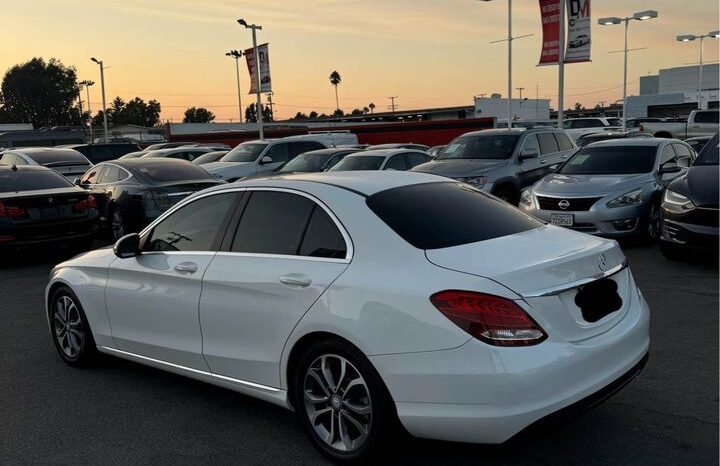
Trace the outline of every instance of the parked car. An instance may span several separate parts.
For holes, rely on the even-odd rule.
[[[23,148],[6,150],[0,153],[0,164],[11,165],[35,165],[44,166],[52,169],[69,179],[73,181],[81,175],[93,165],[84,155],[74,149],[62,148],[38,147],[29,148]]]
[[[653,135],[640,131],[607,131],[609,132],[591,133],[578,137],[575,141],[578,147],[583,147],[591,143],[600,141],[617,139],[638,138],[651,138]]]
[[[383,144],[368,145],[364,150],[375,150],[398,149],[409,149],[427,152],[430,148],[426,145],[413,143],[387,143]]]
[[[660,227],[660,203],[665,187],[674,179],[683,173],[691,163],[694,156],[692,149],[682,141],[669,139],[643,138],[624,139],[596,142],[580,149],[554,173],[545,177],[522,194],[520,206],[526,212],[549,223],[587,233],[611,237],[634,236],[657,238]]]
[[[344,144],[352,144],[357,142],[357,137],[349,133],[328,133],[294,136],[271,140],[259,140],[243,142],[226,154],[220,161],[202,165],[206,170],[219,179],[231,182],[246,177],[258,174],[269,173],[300,154],[314,150],[338,146]]]
[[[200,144],[196,142],[164,142],[162,143],[158,143],[147,146],[144,150],[149,151],[164,149],[179,147],[188,146],[196,146]]]
[[[73,149],[81,153],[94,164],[110,160],[118,159],[124,155],[141,150],[137,144],[129,143],[104,143],[82,144],[75,144],[60,146],[61,147]]]
[[[495,129],[467,133],[455,139],[430,162],[413,168],[413,171],[431,173],[456,179],[493,194],[513,204],[517,204],[522,189],[555,170],[575,150],[575,146],[564,130],[544,127],[523,130],[519,129]]]
[[[581,47],[590,43],[590,37],[585,34],[581,34],[576,37],[568,41],[568,48],[577,48]]]
[[[51,169],[39,166],[21,165],[0,165],[0,249],[33,248],[43,244],[65,245],[77,250],[85,251],[90,249],[94,236],[98,229],[99,217],[96,202],[93,196],[75,186],[64,177]]]
[[[299,155],[285,164],[270,173],[265,173],[253,176],[258,177],[273,175],[288,175],[296,173],[305,173],[322,172],[327,171],[344,159],[347,155],[355,153],[363,152],[357,149],[341,147],[343,148],[334,148],[322,149],[306,152]],[[247,177],[242,180],[248,179],[253,177]]]
[[[127,233],[139,231],[165,211],[184,198],[196,191],[222,183],[214,178],[201,168],[185,161],[166,158],[139,158],[141,159],[119,160],[98,164],[83,175],[77,184],[92,194],[96,198],[101,217],[101,224],[110,234],[113,239],[118,239]]]
[[[148,151],[140,157],[143,158],[167,158],[184,160],[191,162],[203,155],[214,151],[214,149],[198,146],[183,146],[181,147],[171,148]]]
[[[665,192],[661,206],[662,219],[661,240],[661,249],[666,258],[673,259],[685,257],[691,252],[700,251],[710,252],[711,256],[717,258],[719,234],[718,221],[720,215],[719,206],[719,188],[720,170],[718,164],[720,153],[720,144],[718,133],[704,147],[693,164],[682,177],[679,177],[670,184]]]
[[[708,143],[713,137],[711,136],[702,136],[700,137],[696,137],[685,139],[686,143],[691,146],[696,153],[699,154],[707,142]]]
[[[406,171],[431,160],[430,156],[422,150],[402,149],[386,149],[366,150],[345,156],[342,160],[329,169],[330,172],[347,171],[374,170],[387,170]]]
[[[720,127],[720,111],[716,110],[693,110],[686,121],[678,121],[648,122],[641,125],[642,130],[651,134],[656,137],[684,139],[694,137],[707,136],[711,137],[719,131]]]
[[[118,158],[120,160],[124,160],[136,158],[139,158],[143,156],[149,152],[148,150],[142,150],[140,151],[132,152],[124,155]]]
[[[229,152],[228,150],[215,150],[203,154],[195,158],[192,162],[196,165],[203,165],[208,163],[217,162]]]
[[[587,118],[578,118],[568,119],[563,122],[563,128],[572,139],[576,140],[581,136],[585,134],[595,133],[603,131],[622,131],[622,120],[618,118],[606,117],[589,117]]]
[[[100,352],[208,382],[294,410],[313,443],[332,460],[368,464],[368,458],[397,448],[397,421],[413,436],[451,441],[501,443],[542,418],[592,405],[616,392],[643,369],[649,346],[649,308],[634,281],[618,243],[543,224],[501,201],[468,185],[441,177],[405,172],[329,172],[241,182],[210,189],[188,198],[137,234],[125,236],[114,247],[93,251],[55,266],[45,293],[51,338],[61,358],[70,365],[84,365]]]

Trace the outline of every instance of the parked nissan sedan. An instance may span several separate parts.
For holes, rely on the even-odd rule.
[[[553,174],[547,176],[522,193],[520,207],[533,216],[556,225],[588,233],[612,237],[635,236],[657,237],[660,226],[660,203],[664,189],[674,179],[685,171],[692,161],[694,153],[688,145],[678,140],[634,138],[593,143],[582,148]]]
[[[421,152],[416,150],[402,149],[386,149],[366,150],[348,155],[328,170],[332,172],[347,171],[391,170],[404,171],[425,163],[432,159],[426,152]]]
[[[138,234],[123,236],[112,249],[98,249],[55,266],[46,289],[48,326],[59,356],[70,365],[85,365],[98,351],[225,387],[294,410],[313,443],[334,461],[365,460],[397,446],[395,429],[401,426],[417,437],[466,442],[499,443],[558,412],[594,404],[618,390],[644,367],[649,343],[649,311],[616,242],[541,223],[495,197],[463,183],[428,174],[377,171],[291,175],[237,182],[202,191],[180,202]]]

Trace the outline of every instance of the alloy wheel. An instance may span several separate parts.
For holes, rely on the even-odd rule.
[[[352,452],[363,446],[368,437],[372,423],[372,402],[368,387],[363,377],[352,363],[343,357],[335,354],[325,354],[315,359],[306,372],[303,388],[303,395],[305,410],[311,425],[318,437],[329,447],[340,452]]]
[[[85,337],[81,315],[77,305],[72,298],[66,295],[61,295],[55,303],[53,316],[54,332],[55,338],[60,348],[68,359],[76,359],[81,352]]]

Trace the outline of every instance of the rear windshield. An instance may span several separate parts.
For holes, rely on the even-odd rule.
[[[720,156],[720,140],[717,133],[710,141],[705,144],[696,160],[695,160],[693,164],[694,166],[713,165],[718,165]]]
[[[556,173],[583,175],[611,175],[648,173],[652,171],[657,150],[656,146],[618,146],[598,147],[586,146],[581,149],[559,169]]]
[[[170,182],[188,180],[215,180],[215,178],[202,168],[198,166],[185,162],[177,163],[154,163],[137,167],[136,169],[145,176],[154,182]]]
[[[5,172],[0,172],[0,192],[5,192],[28,191],[71,187],[74,185],[64,177],[51,170],[20,170],[16,172],[11,171]]]
[[[332,167],[329,171],[344,171],[367,170],[379,170],[385,160],[385,156],[372,156],[356,155],[354,156],[349,156],[345,158]]]
[[[454,140],[441,151],[436,158],[436,160],[451,159],[507,159],[511,157],[520,135],[516,134],[488,134],[486,135],[464,136]]]
[[[267,143],[241,143],[233,149],[228,152],[220,161],[223,162],[252,162],[256,160],[260,154],[268,145]]]
[[[58,150],[24,152],[25,155],[41,165],[66,163],[71,164],[77,164],[84,165],[88,164],[88,160],[80,153],[72,149],[56,149]]]
[[[198,157],[193,160],[194,165],[199,165],[213,162],[217,161],[225,155],[227,154],[227,151],[217,151],[213,152],[209,152]]]
[[[542,223],[528,216],[504,202],[462,183],[450,182],[439,182],[404,186],[379,192],[367,198],[367,204],[374,213],[408,243],[419,249],[438,249],[482,241],[523,232],[540,227]]]

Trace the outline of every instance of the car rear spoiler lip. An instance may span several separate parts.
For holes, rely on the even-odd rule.
[[[627,268],[628,266],[628,262],[626,258],[624,261],[619,264],[605,271],[600,272],[591,276],[568,283],[556,286],[528,292],[521,293],[522,298],[532,298],[556,295],[568,290],[573,289],[600,279],[609,277]]]

